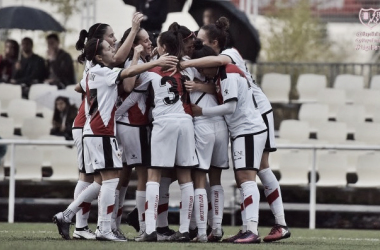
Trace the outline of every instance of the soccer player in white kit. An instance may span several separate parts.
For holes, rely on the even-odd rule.
[[[236,243],[260,243],[261,239],[257,232],[260,194],[256,182],[256,173],[259,169],[262,155],[267,135],[267,128],[259,112],[254,98],[252,94],[251,87],[244,74],[239,68],[234,65],[230,64],[226,66],[206,68],[197,68],[205,77],[214,79],[217,89],[218,98],[221,105],[214,107],[208,107],[202,108],[196,105],[192,105],[193,112],[196,117],[201,115],[208,116],[224,115],[230,133],[231,141],[231,147],[236,181],[238,186],[243,189],[244,197],[244,207],[246,211],[247,231],[234,241]],[[193,54],[193,58],[199,58],[216,54],[214,50],[210,47],[198,43]]]
[[[282,199],[279,183],[269,166],[268,157],[269,159],[269,152],[276,152],[274,129],[273,113],[271,105],[268,99],[262,91],[260,87],[256,85],[251,74],[249,72],[243,59],[239,53],[235,48],[230,48],[224,49],[223,45],[228,37],[226,31],[229,25],[227,18],[221,17],[216,23],[204,26],[198,31],[198,38],[202,40],[204,44],[212,47],[220,56],[211,56],[195,60],[181,62],[181,66],[186,67],[213,67],[225,65],[232,63],[236,65],[245,75],[251,86],[260,112],[268,129],[268,134],[258,174],[264,187],[264,192],[272,212],[275,217],[275,224],[267,236],[263,240],[267,242],[279,240],[290,237],[291,234],[286,224]],[[236,235],[230,239],[226,239],[227,242],[229,240],[234,241],[240,234],[246,230],[246,225],[243,224],[243,229]],[[242,206],[242,219],[246,216]],[[242,189],[240,189],[241,197],[243,197]],[[243,200],[240,202],[243,204]]]

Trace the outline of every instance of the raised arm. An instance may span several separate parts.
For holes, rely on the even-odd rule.
[[[197,68],[214,67],[218,67],[224,65],[228,65],[226,64],[232,63],[231,58],[225,55],[220,55],[216,56],[209,56],[201,58],[189,60],[181,61],[180,65],[181,65],[182,68],[193,67]]]
[[[133,90],[136,80],[137,76],[132,76],[134,77],[129,77],[124,79],[123,82],[123,88],[125,92],[129,93]],[[143,49],[143,45],[139,45],[134,48],[134,56],[130,65],[131,66],[137,65],[141,53]]]

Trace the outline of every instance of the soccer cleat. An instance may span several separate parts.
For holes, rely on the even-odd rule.
[[[107,241],[124,242],[128,240],[126,239],[122,239],[120,238],[111,231],[107,233],[104,233],[99,230],[97,230],[96,233],[96,240],[103,241]]]
[[[157,241],[157,233],[155,232],[150,233],[152,234],[148,234],[144,231],[141,235],[135,238],[135,241],[142,242],[153,242]]]
[[[157,241],[170,241],[172,236],[175,234],[175,231],[171,229],[168,227],[163,227],[161,228],[157,228]]]
[[[138,211],[136,207],[131,211],[131,212],[127,214],[126,219],[126,223],[131,226],[138,232],[140,231],[140,226],[138,218]]]
[[[170,239],[170,241],[177,242],[189,242],[190,240],[189,234],[188,232],[182,233],[180,233],[179,231],[177,232],[173,235],[172,236]]]
[[[123,233],[120,229],[115,229],[111,231],[114,233],[115,237],[116,236],[120,239],[127,240],[127,239]]]
[[[144,236],[145,230],[140,230],[138,236],[137,236],[133,239],[137,242],[141,241],[142,237]]]
[[[73,239],[88,240],[95,240],[96,238],[96,237],[95,233],[90,230],[87,226],[85,228],[77,229],[74,231],[73,235]]]
[[[198,242],[203,243],[208,242],[208,238],[206,234],[202,235],[196,237],[191,240],[193,242]]]
[[[212,231],[212,228],[209,224],[206,231],[207,236],[208,235],[210,235]]]
[[[278,224],[275,224],[268,235],[262,240],[265,242],[270,242],[277,241],[283,239],[288,238],[291,236],[291,232],[289,230],[287,226],[283,226]]]
[[[53,222],[57,225],[59,233],[64,239],[69,240],[71,239],[69,234],[70,232],[70,228],[71,222],[66,222],[65,220],[62,212],[60,212],[53,216]]]
[[[240,238],[243,234],[242,230],[238,230],[240,231],[235,235],[228,238],[222,240],[222,242],[233,243],[236,239]]]
[[[197,237],[198,233],[198,228],[197,227],[194,229],[189,229],[189,236],[191,240]]]
[[[220,228],[215,228],[217,229],[212,229],[211,233],[208,236],[208,242],[219,242],[222,238],[224,234],[224,231]]]
[[[260,243],[261,241],[261,240],[260,236],[255,234],[249,230],[246,231],[246,232],[242,234],[239,238],[234,241],[234,243],[248,244],[251,243]]]

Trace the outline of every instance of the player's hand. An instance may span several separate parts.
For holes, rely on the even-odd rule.
[[[198,91],[197,84],[196,82],[192,81],[185,81],[185,87],[188,92],[191,92]]]
[[[160,57],[156,62],[157,66],[166,67],[176,67],[178,63],[179,60],[178,59],[176,56],[170,56],[169,54],[165,54],[161,56]]]
[[[191,104],[192,112],[193,112],[193,116],[202,116],[202,108],[195,104]]]
[[[143,19],[144,15],[142,13],[138,12],[134,13],[132,21],[132,26],[131,31],[138,31],[140,27],[140,24]]]
[[[144,49],[142,45],[140,44],[141,45],[137,45],[134,49],[134,56],[135,58],[139,58],[141,53],[143,50]]]
[[[150,54],[150,58],[152,58],[158,54],[158,48],[156,47],[154,48],[153,49]]]

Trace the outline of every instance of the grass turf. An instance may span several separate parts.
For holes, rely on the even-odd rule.
[[[340,230],[320,229],[314,230],[291,228],[292,237],[279,242],[271,243],[265,243],[250,245],[242,245],[222,243],[147,243],[128,241],[130,242],[106,242],[75,240],[67,241],[62,239],[53,223],[49,224],[45,223],[18,223],[12,224],[4,223],[0,223],[0,250],[38,249],[39,250],[58,250],[62,249],[73,250],[92,249],[90,250],[104,249],[111,250],[116,249],[141,250],[145,249],[158,250],[197,249],[216,250],[221,248],[249,250],[254,249],[305,249],[309,250],[314,249],[322,250],[333,249],[353,249],[357,250],[366,249],[380,249],[380,235],[379,231],[357,230]],[[132,227],[123,225],[121,228],[127,237],[132,239],[136,234]],[[238,227],[224,227],[225,236],[232,235],[238,231]],[[263,238],[270,230],[270,228],[258,228]],[[89,226],[94,229],[95,225]],[[172,229],[178,229],[173,226]],[[71,232],[73,231],[73,227],[71,227]]]

